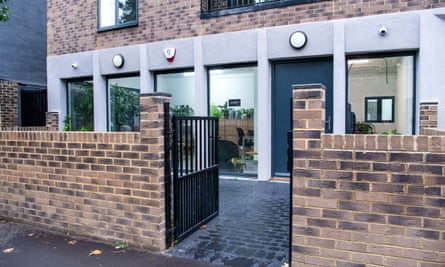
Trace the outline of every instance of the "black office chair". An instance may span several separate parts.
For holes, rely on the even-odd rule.
[[[242,128],[237,128],[238,136],[238,145],[243,147],[243,149],[249,147],[249,148],[253,146],[253,140],[252,136],[246,137]]]

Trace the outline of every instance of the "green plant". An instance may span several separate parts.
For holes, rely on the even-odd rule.
[[[84,82],[79,87],[72,90],[71,93],[70,110],[69,108],[70,124],[69,131],[92,131],[94,128],[94,114],[93,101],[93,87],[92,83]]]
[[[211,104],[210,109],[210,116],[220,118],[222,118],[222,114],[220,110],[215,104]]]
[[[234,168],[234,171],[237,172],[242,172],[245,166],[245,163],[241,160],[238,158],[234,158],[236,157],[232,158],[230,159],[232,160],[230,160]]]
[[[355,125],[355,133],[362,134],[367,134],[374,133],[374,126],[372,124],[361,122],[357,122]]]
[[[134,117],[139,116],[139,92],[125,87],[121,87],[117,85],[111,85],[111,94],[110,101],[112,111],[112,120],[114,123],[114,129],[118,130],[124,125],[133,126],[134,122]]]
[[[175,106],[172,110],[173,115],[178,116],[189,116],[193,115],[193,108],[192,108],[188,105],[175,105]]]
[[[251,108],[246,109],[243,108],[239,110],[241,119],[252,119],[254,114],[254,110],[255,109]]]
[[[384,135],[401,135],[401,133],[398,133],[396,129],[394,129],[390,131],[385,131],[381,133]]]
[[[130,246],[128,242],[126,242],[117,241],[116,240],[115,249],[119,250],[123,250],[129,248]]]
[[[63,131],[71,131],[71,116],[67,115],[63,121],[64,125]]]
[[[227,101],[223,104],[225,105],[218,105],[218,109],[219,108],[221,113],[223,114],[225,118],[228,118],[228,116],[231,110],[232,109],[228,107],[228,103]]]

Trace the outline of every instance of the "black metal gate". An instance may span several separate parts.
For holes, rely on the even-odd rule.
[[[166,197],[167,246],[179,242],[218,214],[219,207],[218,160],[217,162],[218,119],[210,117],[180,117],[172,116],[171,125],[167,140],[171,140],[166,143],[166,188]]]

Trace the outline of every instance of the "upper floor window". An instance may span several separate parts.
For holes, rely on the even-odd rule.
[[[281,7],[298,4],[305,4],[314,2],[327,1],[325,0],[201,0],[201,18],[205,18],[235,14],[252,11],[273,8]]]
[[[124,27],[137,25],[137,10],[138,0],[99,0],[98,9],[98,15],[99,21],[98,25],[100,30],[106,30]]]

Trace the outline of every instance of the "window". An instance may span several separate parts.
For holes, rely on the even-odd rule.
[[[117,28],[137,25],[137,7],[138,3],[137,0],[99,0],[98,16],[99,20],[98,27],[99,25],[99,30],[107,30]]]
[[[229,0],[201,0],[201,18],[203,19],[217,16],[221,16],[253,11],[266,9],[283,7],[292,5],[303,4],[318,2],[327,0]]]
[[[168,93],[172,95],[171,104],[171,110],[174,115],[183,116],[190,116],[194,114],[194,104],[195,100],[194,87],[194,79],[195,79],[193,71],[180,71],[182,72],[168,73],[160,73],[156,74],[156,83],[155,87],[157,92],[161,92]]]
[[[135,77],[114,78],[108,79],[108,127],[109,131],[139,131],[140,127],[140,117],[139,119],[140,106],[139,102],[140,96],[140,91],[139,76],[133,76]]]
[[[68,100],[68,113],[65,119],[65,130],[80,131],[94,131],[94,120],[93,97],[93,80],[78,80],[76,81],[68,81],[67,86],[68,94],[67,92]]]
[[[394,97],[365,97],[365,111],[366,117],[365,122],[394,122]]]
[[[229,67],[213,68],[209,70],[209,84],[210,116],[219,117],[219,137],[218,159],[221,174],[227,173],[242,176],[255,176],[257,173],[257,152],[258,145],[256,117],[257,101],[257,66]]]
[[[405,55],[399,56],[396,55],[392,56],[370,57],[355,57],[347,59],[348,67],[348,102],[346,116],[346,132],[375,133],[395,132],[407,135],[414,133],[414,116],[415,112],[414,101],[414,56],[410,55]],[[364,132],[363,129],[369,129]]]

